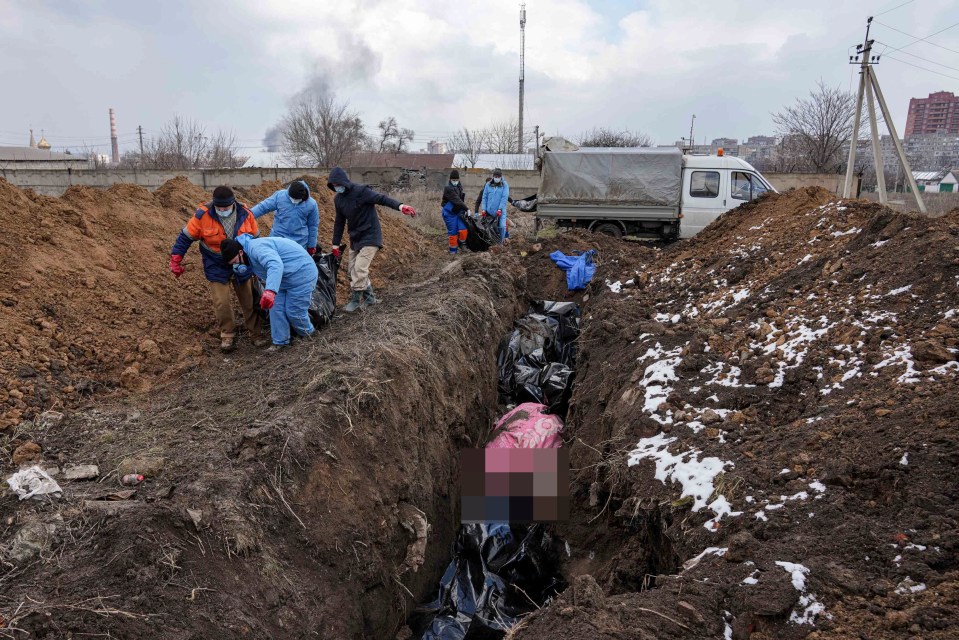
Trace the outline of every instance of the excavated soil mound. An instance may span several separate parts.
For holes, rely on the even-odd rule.
[[[16,188],[0,178],[0,380],[0,429],[11,427],[48,409],[75,406],[95,391],[144,389],[159,376],[172,376],[198,363],[216,344],[206,336],[216,334],[198,248],[192,247],[184,263],[187,273],[177,281],[168,272],[169,251],[177,234],[195,210],[210,195],[180,176],[162,185],[154,195],[136,185],[118,184],[104,191],[81,186],[70,187],[60,199]],[[408,279],[413,271],[426,269],[439,251],[397,215],[381,212],[386,248],[374,261],[373,284],[389,295],[389,283]],[[316,189],[311,181],[321,212],[321,243],[328,249],[333,225],[332,202],[327,188]],[[348,295],[344,268],[340,276],[340,302]],[[265,236],[272,216],[260,218]],[[268,184],[258,190],[269,195],[278,185]]]
[[[117,388],[142,389],[150,379],[176,365],[188,365],[202,353],[201,339],[210,322],[204,285],[194,277],[175,281],[167,270],[169,248],[186,217],[158,206],[150,193],[143,188],[121,184],[104,191],[74,185],[59,199],[21,190],[0,179],[0,378],[0,429],[30,419],[43,410],[75,405],[94,391]]]
[[[515,638],[638,638],[642,637],[735,638],[952,638],[959,634],[959,482],[954,471],[959,458],[959,361],[959,216],[931,219],[899,213],[863,201],[842,201],[814,187],[770,196],[727,213],[690,242],[680,243],[639,266],[594,283],[586,310],[567,436],[572,440],[574,519],[560,529],[574,549],[567,568],[574,587],[550,607],[531,616]]]
[[[189,215],[194,213],[198,205],[209,200],[211,195],[201,187],[191,182],[184,176],[177,176],[167,181],[153,192],[154,198],[159,204],[165,208]]]
[[[520,302],[525,272],[513,259],[474,255],[421,283],[396,285],[394,294],[368,311],[337,320],[316,338],[271,355],[240,351],[218,363],[215,371],[189,372],[132,406],[116,403],[73,414],[55,428],[33,430],[49,465],[60,463],[63,498],[19,503],[8,490],[0,496],[7,523],[0,535],[4,556],[0,625],[24,630],[11,636],[49,639],[97,635],[121,638],[392,638],[415,606],[429,597],[448,563],[458,515],[457,449],[484,442],[496,415],[495,354],[485,337],[505,333],[525,306]],[[98,463],[98,481],[65,479],[71,465]],[[141,472],[147,479],[137,487],[120,486],[119,476]]]

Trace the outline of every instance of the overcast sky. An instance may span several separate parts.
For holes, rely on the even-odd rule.
[[[108,107],[116,108],[122,149],[133,148],[138,124],[151,136],[176,113],[214,128],[232,129],[243,148],[259,149],[266,131],[281,118],[291,97],[307,87],[330,87],[358,111],[370,132],[387,115],[416,132],[414,149],[464,126],[477,127],[516,117],[519,58],[519,3],[512,0],[167,0],[91,0],[85,1],[0,0],[0,74],[4,87],[0,108],[0,145],[26,145],[31,125],[39,138],[41,128],[54,148],[99,145],[102,152],[109,150]],[[671,143],[688,133],[692,113],[697,141],[775,133],[769,114],[809,91],[818,80],[855,91],[857,78],[848,62],[850,47],[863,39],[866,17],[876,15],[872,35],[888,53],[876,69],[899,131],[903,131],[909,98],[943,90],[959,93],[959,24],[928,39],[939,46],[913,41],[959,23],[959,0],[929,0],[868,2],[857,0],[642,1],[528,0],[526,36],[526,125],[570,137],[598,125],[650,133],[658,144]]]

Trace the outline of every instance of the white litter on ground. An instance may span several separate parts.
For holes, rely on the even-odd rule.
[[[911,284],[893,290],[886,294],[885,293],[885,297],[895,296],[906,292],[912,289],[912,285]]]
[[[700,452],[695,448],[677,455],[669,452],[668,446],[677,440],[661,434],[640,440],[635,449],[628,455],[628,466],[634,466],[644,459],[652,459],[656,465],[655,478],[665,484],[669,481],[678,482],[682,487],[681,497],[691,496],[694,500],[692,511],[696,512],[708,506],[716,516],[705,524],[711,531],[723,516],[740,515],[733,511],[727,499],[720,495],[707,505],[708,500],[715,492],[714,479],[727,468],[735,467],[732,462],[713,457],[699,458]]]
[[[612,283],[607,279],[605,283],[612,293],[620,293],[622,289],[622,283],[619,281]]]
[[[899,464],[903,466],[907,466],[908,464],[908,452],[906,452],[902,457],[900,460]]]
[[[17,472],[7,479],[8,484],[13,492],[17,494],[20,500],[31,498],[41,499],[44,495],[51,495],[57,497],[62,497],[62,490],[55,480],[43,469],[36,465]]]
[[[804,607],[801,614],[794,610],[790,617],[790,621],[801,625],[805,624],[814,625],[816,616],[824,612],[825,608],[823,604],[818,602],[814,593],[806,593],[806,578],[810,570],[804,565],[776,560],[775,564],[781,567],[791,575],[792,585],[801,595],[797,606]]]

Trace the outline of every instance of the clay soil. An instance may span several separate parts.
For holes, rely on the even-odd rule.
[[[175,238],[198,205],[208,201],[208,194],[181,176],[168,181],[153,194],[138,186],[119,184],[105,191],[74,185],[59,199],[16,188],[0,178],[0,381],[0,431],[13,428],[46,410],[79,407],[98,394],[145,390],[156,381],[174,378],[215,354],[217,335],[198,248],[192,246],[185,261],[187,273],[177,281],[168,271],[169,250]],[[407,226],[400,215],[382,212],[385,248],[377,258],[372,280],[377,289],[422,267],[439,249]],[[329,250],[334,211],[328,190],[306,175],[321,210],[320,241]],[[251,205],[282,186],[278,183],[268,183],[239,195]],[[349,293],[345,269],[339,278],[341,299]],[[263,234],[269,233],[271,214],[260,219]]]
[[[552,605],[527,618],[515,638],[952,638],[959,635],[959,509],[957,505],[959,326],[959,217],[932,219],[897,213],[863,201],[840,201],[821,189],[805,189],[772,196],[729,212],[691,242],[681,242],[616,270],[602,269],[589,294],[567,437],[572,448],[574,516],[559,532],[573,547],[565,569],[573,586]],[[700,503],[675,479],[710,469],[712,481]],[[650,456],[629,456],[641,441],[661,459]],[[678,467],[666,468],[662,455],[679,456]]]
[[[448,562],[458,509],[458,449],[482,445],[497,414],[495,345],[533,298],[574,299],[584,304],[576,383],[564,438],[571,449],[573,518],[555,531],[570,547],[563,569],[572,587],[511,632],[515,638],[952,638],[959,630],[957,384],[959,337],[959,217],[925,219],[812,189],[771,196],[729,212],[695,239],[664,247],[569,232],[536,242],[519,236],[505,249],[451,259],[443,254],[444,238],[418,235],[398,214],[382,213],[388,246],[376,263],[383,303],[364,313],[338,318],[318,336],[271,357],[246,345],[228,358],[213,353],[212,321],[197,254],[191,249],[187,275],[175,282],[166,270],[169,247],[201,193],[181,180],[153,193],[123,185],[104,192],[76,188],[59,199],[36,196],[0,181],[0,265],[5,424],[5,478],[21,462],[57,468],[65,495],[57,500],[20,502],[7,490],[1,496],[0,630],[11,637],[272,638],[406,638],[404,622],[416,603],[428,600]],[[586,292],[570,295],[547,254],[597,248],[597,275]],[[676,470],[712,480],[706,496],[687,496],[669,473]],[[306,176],[321,206],[321,244],[332,230],[328,190]],[[61,475],[75,464],[97,464],[99,478],[72,482]],[[240,195],[253,203],[283,185],[268,183]],[[135,471],[148,476],[138,487],[120,486],[118,477]],[[670,455],[682,458],[675,469],[661,467]]]

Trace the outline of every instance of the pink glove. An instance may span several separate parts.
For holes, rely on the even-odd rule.
[[[317,250],[316,247],[309,247],[311,248],[307,248],[307,251],[310,256],[316,255],[315,254]]]
[[[173,254],[170,258],[170,264],[169,266],[170,270],[177,279],[186,271],[181,265],[183,259],[182,255]]]
[[[415,209],[409,205],[401,204],[400,207],[400,212],[411,217],[415,217],[416,213]]]
[[[334,258],[339,259],[341,258],[341,251],[339,247],[334,247],[331,252],[334,257]]]
[[[502,213],[502,210],[497,210],[496,215],[497,218],[501,217]]]
[[[276,294],[273,290],[265,290],[262,295],[260,301],[260,307],[265,310],[271,309],[274,305]]]

